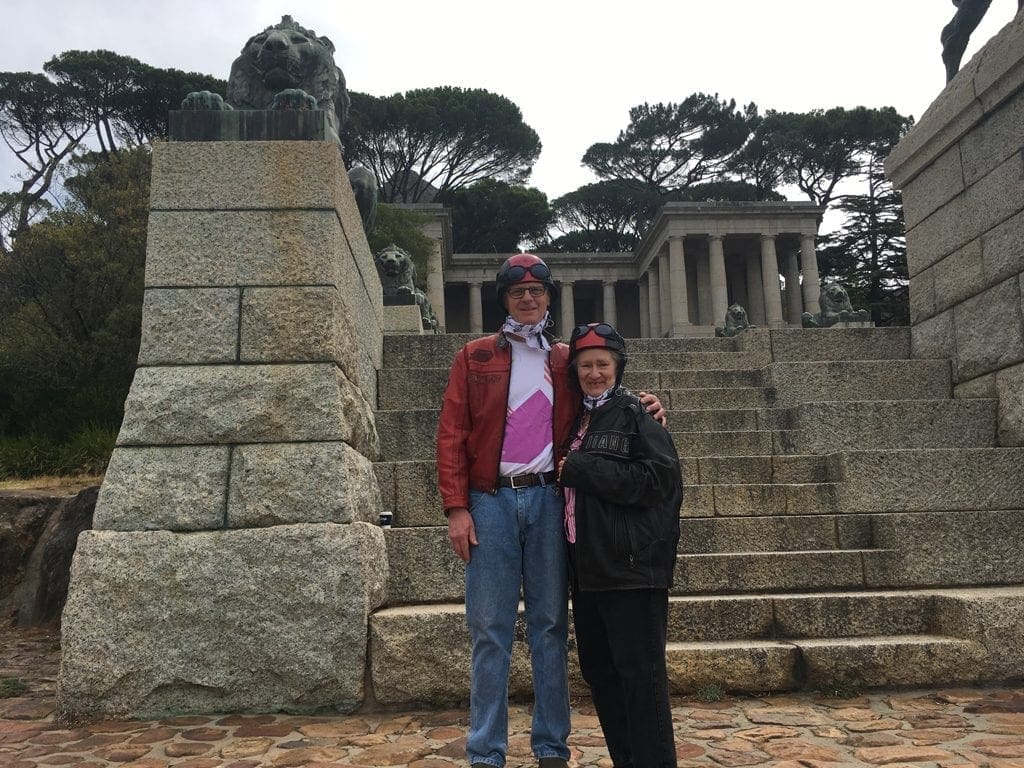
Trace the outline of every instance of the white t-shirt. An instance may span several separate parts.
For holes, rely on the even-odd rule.
[[[537,349],[510,338],[512,360],[505,429],[499,472],[504,476],[550,471],[554,469],[553,434],[553,386],[547,351]]]

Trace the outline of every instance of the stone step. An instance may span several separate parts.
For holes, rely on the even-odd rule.
[[[835,361],[909,359],[911,355],[910,326],[884,328],[775,329],[771,331],[771,354],[775,362]]]
[[[680,553],[677,561],[673,594],[724,594],[748,592],[817,591],[864,587],[865,561],[878,552],[873,549],[824,549],[815,550],[727,552],[701,554]],[[389,558],[388,605],[434,602],[459,602],[464,597],[464,567],[451,550],[445,525],[416,528],[394,528],[384,531]]]
[[[868,549],[834,550],[818,550],[774,552],[745,552],[698,554],[680,554],[677,560],[672,594],[723,594],[751,592],[826,591],[830,590],[862,588],[865,584],[864,572],[865,564],[879,550]]]
[[[385,336],[383,351],[383,364],[385,368],[448,368],[456,353],[463,345],[484,334],[398,335]],[[679,339],[628,339],[627,344],[630,354],[693,353],[737,353],[738,347],[736,338],[683,338]]]
[[[849,450],[837,454],[832,465],[833,479],[840,483],[840,504],[842,508],[862,512],[886,512],[1004,510],[1019,509],[1024,498],[1024,447],[1001,448]]]
[[[670,429],[679,457],[735,456],[768,455],[781,452],[781,444],[770,429],[743,429],[707,431],[717,418],[720,427],[739,425],[729,423],[730,418],[738,421],[744,418],[729,415],[731,411],[722,411],[718,416],[695,415],[715,412],[691,412],[690,416],[680,418],[678,424],[671,411],[668,415]],[[438,409],[408,409],[404,410],[381,410],[376,413],[376,421],[381,447],[381,461],[427,460],[435,456]],[[752,418],[757,421],[756,413]]]
[[[407,367],[403,368],[384,368],[378,372],[377,382],[378,409],[395,410],[440,407],[449,372],[447,367],[428,367],[420,368]],[[740,370],[663,371],[648,369],[640,369],[632,361],[624,376],[624,384],[635,391],[651,391],[657,393],[665,404],[669,405],[668,389],[697,388],[730,389],[739,387],[753,389],[760,388],[763,377],[760,371]],[[758,396],[747,393],[739,397],[755,398],[753,405],[767,404],[770,394]],[[708,407],[730,407],[728,403]]]
[[[770,391],[761,387],[708,387],[704,388],[687,388],[667,390],[657,393],[668,409],[683,410],[697,410],[739,408],[765,408],[772,405],[774,397]]]
[[[790,406],[809,401],[891,400],[942,399],[950,398],[952,394],[951,364],[946,360],[861,360],[857,361],[778,362],[767,365],[767,384],[775,390],[775,405],[779,407]]]
[[[759,369],[772,362],[765,351],[753,350],[745,352],[668,352],[629,354],[629,365],[639,370],[670,371],[688,371],[752,369]]]
[[[709,684],[736,691],[762,691],[820,687],[844,683],[871,686],[918,685],[934,686],[974,679],[986,658],[986,650],[972,639],[984,622],[962,620],[963,610],[993,602],[997,611],[1024,604],[1019,589],[1003,596],[990,590],[907,591],[889,591],[670,598],[667,660],[674,693],[691,692]],[[468,695],[470,643],[462,603],[385,607],[370,617],[370,668],[376,701],[387,706],[464,701]],[[529,695],[531,688],[529,659],[523,633],[517,630],[513,653],[510,687],[512,695]],[[572,693],[585,695],[574,652],[569,653]],[[955,616],[960,618],[956,636],[935,627]],[[517,627],[525,627],[522,605]]]
[[[792,453],[827,453],[846,449],[919,448],[971,448],[994,447],[996,437],[998,400],[993,399],[933,399],[909,401],[804,402],[777,416],[777,424],[788,428],[780,437],[785,451]],[[770,424],[770,416],[763,413],[761,423]]]
[[[701,509],[715,510],[717,498],[723,509],[735,509],[737,502],[731,501],[746,488],[748,497],[757,499],[757,493],[770,494],[776,492],[752,490],[754,484],[778,484],[786,487],[781,496],[786,504],[786,514],[796,514],[802,509],[813,509],[802,504],[809,498],[817,499],[821,505],[812,508],[820,514],[833,505],[832,496],[839,492],[829,482],[828,458],[815,456],[760,456],[686,458],[682,460],[686,486],[683,515],[694,514]],[[421,526],[436,525],[443,521],[441,500],[437,488],[436,465],[433,460],[424,460],[377,462],[373,465],[382,497],[383,508],[394,513],[394,526]],[[818,490],[813,490],[808,486],[823,486]]]
[[[920,686],[966,682],[975,680],[986,656],[984,648],[977,642],[936,635],[903,635],[893,636],[777,641],[726,641],[667,644],[667,657],[670,691],[681,695],[711,685],[732,691],[771,691],[827,687],[845,684],[868,687]]]
[[[737,484],[685,485],[681,517],[721,517],[769,515],[810,515],[833,514],[841,511],[838,501],[839,494],[835,483],[810,483],[806,484]]]
[[[855,515],[820,515],[722,517],[690,517],[681,519],[679,553],[684,554],[705,554],[729,552],[778,552],[798,550],[864,549],[872,546],[871,520],[869,516]]]

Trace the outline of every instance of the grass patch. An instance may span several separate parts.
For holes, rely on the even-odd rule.
[[[88,425],[64,440],[38,433],[19,436],[0,436],[0,480],[37,478],[43,476],[68,476],[101,474],[105,470],[116,441],[117,430]]]
[[[0,698],[10,698],[19,696],[28,690],[27,686],[23,684],[20,680],[13,678],[0,678]]]
[[[695,698],[700,702],[709,703],[721,701],[725,696],[725,692],[723,688],[716,684],[709,684],[699,687],[695,692]]]

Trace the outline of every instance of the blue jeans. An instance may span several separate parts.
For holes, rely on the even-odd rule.
[[[562,499],[551,486],[535,486],[521,489],[501,488],[494,494],[471,491],[470,510],[479,544],[471,548],[470,562],[466,565],[466,613],[472,644],[470,723],[466,752],[470,763],[486,763],[500,768],[505,762],[508,740],[508,683],[513,639],[521,586],[523,590],[535,699],[530,743],[535,756],[569,758],[567,740],[570,730],[567,673],[567,572]]]

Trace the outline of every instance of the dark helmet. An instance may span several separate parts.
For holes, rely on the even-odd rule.
[[[607,349],[615,354],[618,362],[617,369],[616,384],[621,383],[624,369],[628,360],[628,355],[624,339],[612,326],[606,323],[592,323],[576,326],[572,331],[569,342],[569,364],[574,367],[575,359],[580,352],[590,348]]]
[[[495,278],[497,300],[503,307],[505,294],[513,285],[520,282],[533,281],[541,282],[547,289],[552,301],[557,300],[557,290],[550,271],[545,262],[535,255],[527,253],[520,253],[506,259],[501,266]]]

